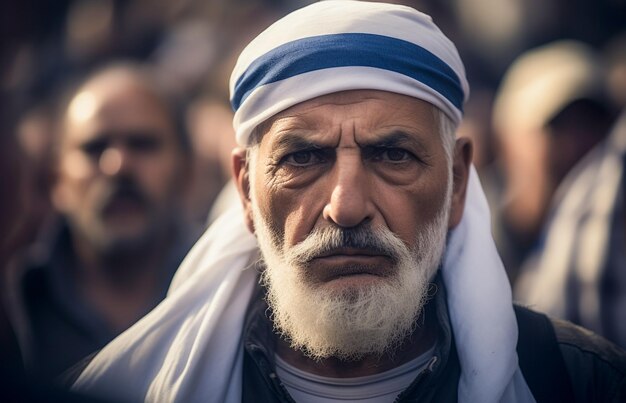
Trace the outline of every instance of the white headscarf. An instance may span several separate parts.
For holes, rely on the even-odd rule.
[[[255,126],[284,109],[317,96],[349,89],[379,89],[407,95],[428,101],[443,111],[456,123],[461,120],[463,103],[469,92],[463,65],[454,46],[426,15],[405,6],[340,0],[313,4],[284,17],[261,34],[243,52],[231,77],[231,100],[236,112],[234,121],[238,144],[245,145]],[[258,257],[257,239],[247,231],[240,206],[235,206],[214,223],[189,253],[176,274],[167,298],[153,311],[103,349],[92,361],[74,385],[76,390],[127,401],[170,402],[241,402],[243,348],[242,341],[243,321],[257,276],[251,267]],[[518,332],[512,304],[510,287],[491,235],[489,210],[474,168],[471,168],[465,210],[460,224],[450,234],[442,271],[448,294],[448,307],[461,367],[458,393],[460,403],[535,402],[518,367],[516,348]]]
[[[325,94],[354,89],[382,90],[410,96],[427,101],[440,109],[458,126],[462,116],[462,107],[470,92],[463,64],[453,43],[442,33],[429,16],[409,7],[391,4],[340,0],[318,2],[289,14],[266,29],[243,50],[233,71],[230,82],[231,103],[235,111],[234,124],[238,144],[245,146],[252,130],[262,122],[293,105]]]

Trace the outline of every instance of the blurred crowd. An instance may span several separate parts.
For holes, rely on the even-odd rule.
[[[19,370],[49,383],[135,322],[162,300],[178,264],[197,238],[219,212],[238,201],[229,185],[231,148],[235,146],[228,92],[229,74],[242,47],[273,20],[312,1],[262,0],[64,0],[50,1],[4,1],[0,7],[1,31],[0,186],[0,263],[2,306],[0,317],[0,361],[3,373]],[[626,348],[626,172],[626,0],[423,0],[397,1],[428,13],[459,48],[473,90],[459,134],[474,139],[474,160],[492,208],[493,232],[513,287],[516,301],[583,325]]]

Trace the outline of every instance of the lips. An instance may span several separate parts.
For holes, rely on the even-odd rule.
[[[346,247],[329,250],[324,252],[315,258],[326,258],[344,256],[369,256],[373,257],[378,256],[390,257],[380,252],[370,249],[360,248]]]
[[[392,274],[393,261],[390,256],[382,254],[378,252],[367,249],[351,248],[340,248],[324,252],[310,261],[307,271],[307,276],[312,280],[318,282],[326,282],[343,277],[354,276],[362,276],[366,275],[371,276],[386,277]]]

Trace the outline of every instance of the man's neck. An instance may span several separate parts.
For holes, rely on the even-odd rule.
[[[317,360],[311,359],[301,351],[292,349],[287,341],[275,333],[276,343],[276,352],[283,360],[299,369],[316,375],[339,378],[348,378],[372,375],[390,370],[403,364],[424,353],[436,343],[438,328],[434,300],[425,306],[424,310],[418,319],[416,328],[405,340],[402,344],[391,352],[381,355],[367,355],[360,359],[348,361],[333,357]]]

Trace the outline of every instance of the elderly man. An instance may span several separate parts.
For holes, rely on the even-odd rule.
[[[84,357],[98,350],[148,312],[163,298],[176,269],[195,240],[181,220],[181,197],[188,168],[189,145],[175,124],[174,116],[163,97],[142,69],[134,65],[120,64],[105,68],[91,76],[74,94],[64,115],[57,155],[57,177],[53,189],[52,199],[60,217],[44,230],[39,242],[16,259],[9,274],[8,307],[16,331],[27,370],[37,376],[47,379],[55,377]]]
[[[76,389],[128,401],[181,402],[358,402],[515,402],[592,400],[614,401],[624,394],[626,358],[617,348],[565,323],[554,328],[546,317],[520,308],[514,310],[506,277],[489,231],[488,208],[472,167],[470,142],[453,137],[468,89],[458,52],[426,15],[404,6],[346,1],[327,1],[308,6],[281,19],[256,38],[243,52],[230,80],[239,148],[233,154],[234,170],[244,210],[231,210],[215,222],[180,267],[165,302],[96,356],[74,384]]]

